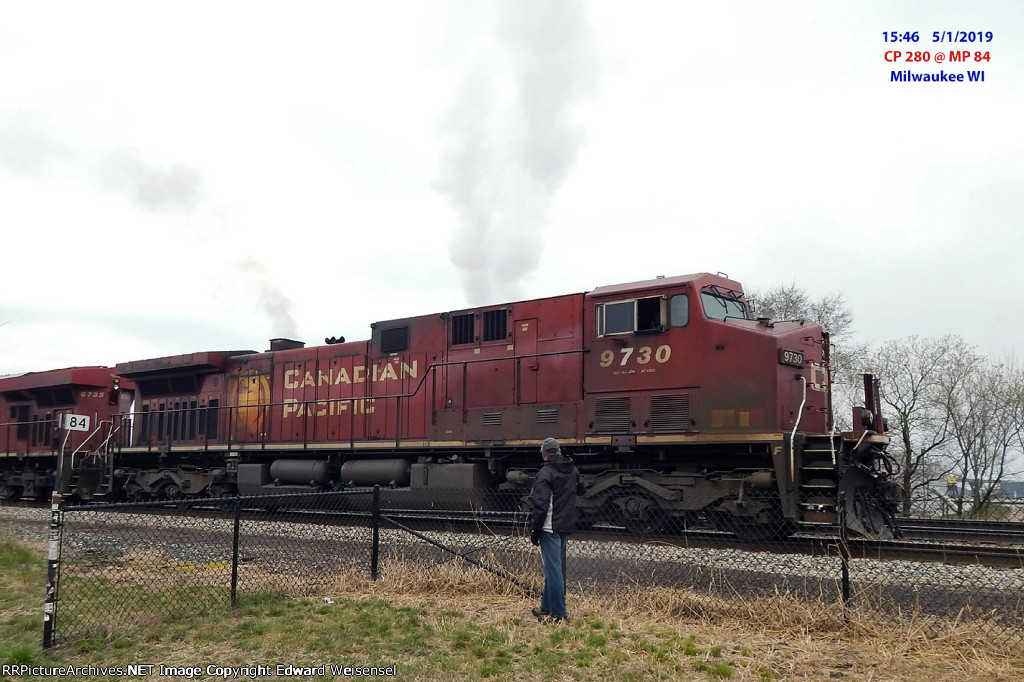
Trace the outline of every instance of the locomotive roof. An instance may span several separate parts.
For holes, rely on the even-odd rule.
[[[120,363],[116,367],[118,374],[125,377],[138,377],[146,375],[196,371],[205,372],[212,372],[222,370],[226,365],[227,359],[238,355],[252,354],[256,351],[248,350],[244,351],[224,351],[202,352]]]
[[[589,292],[588,296],[599,296],[615,294],[620,294],[656,288],[686,284],[692,284],[696,286],[704,284],[714,284],[727,287],[736,291],[743,291],[740,283],[722,276],[708,273],[696,273],[669,277],[660,277],[653,279],[599,287]]]
[[[0,390],[22,390],[69,385],[100,386],[109,384],[111,375],[115,372],[112,368],[101,366],[91,366],[87,367],[73,367],[0,377]]]

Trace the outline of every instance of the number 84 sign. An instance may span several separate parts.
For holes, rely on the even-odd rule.
[[[61,427],[67,430],[82,431],[88,431],[90,426],[90,417],[85,415],[65,414],[62,417]]]

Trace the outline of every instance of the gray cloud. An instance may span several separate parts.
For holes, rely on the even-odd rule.
[[[220,215],[200,170],[184,164],[160,164],[147,159],[140,150],[131,146],[105,147],[83,143],[50,122],[45,116],[26,111],[0,112],[0,171],[42,183],[66,182],[79,184],[102,194],[118,197],[142,211],[158,215],[194,216],[203,212]],[[230,264],[271,321],[275,335],[294,337],[297,332],[289,298],[279,287],[268,265],[253,255]],[[185,234],[194,228],[184,223],[173,229]],[[204,239],[210,234],[193,235]],[[206,249],[219,248],[207,243]]]
[[[192,214],[211,203],[202,175],[197,169],[181,164],[161,164],[150,161],[135,147],[102,147],[81,142],[50,122],[45,116],[25,111],[0,111],[0,169],[14,176],[28,178],[41,182],[70,182],[83,185],[101,193],[117,196],[146,212],[171,215]]]

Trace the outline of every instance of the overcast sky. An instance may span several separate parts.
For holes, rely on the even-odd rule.
[[[1024,5],[1020,2],[733,2],[510,1],[30,3],[0,0],[0,374],[124,361],[206,350],[265,349],[273,336],[322,343],[325,336],[367,339],[373,321],[594,289],[598,286],[699,271],[722,272],[754,289],[797,283],[814,297],[843,293],[862,341],[957,333],[989,354],[1024,350],[1024,263]],[[891,82],[892,70],[919,73],[984,71],[984,82]],[[971,63],[905,62],[908,52],[945,52],[971,50]],[[932,43],[934,31],[993,32],[991,43]],[[885,31],[919,32],[918,43],[885,42]],[[887,49],[905,53],[899,63],[885,62]]]

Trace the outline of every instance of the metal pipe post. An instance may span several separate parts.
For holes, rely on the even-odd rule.
[[[62,496],[60,492],[54,491],[52,495],[49,540],[46,593],[44,605],[43,632],[43,647],[48,648],[52,647],[56,621],[57,587],[59,573],[62,518],[61,504]]]

